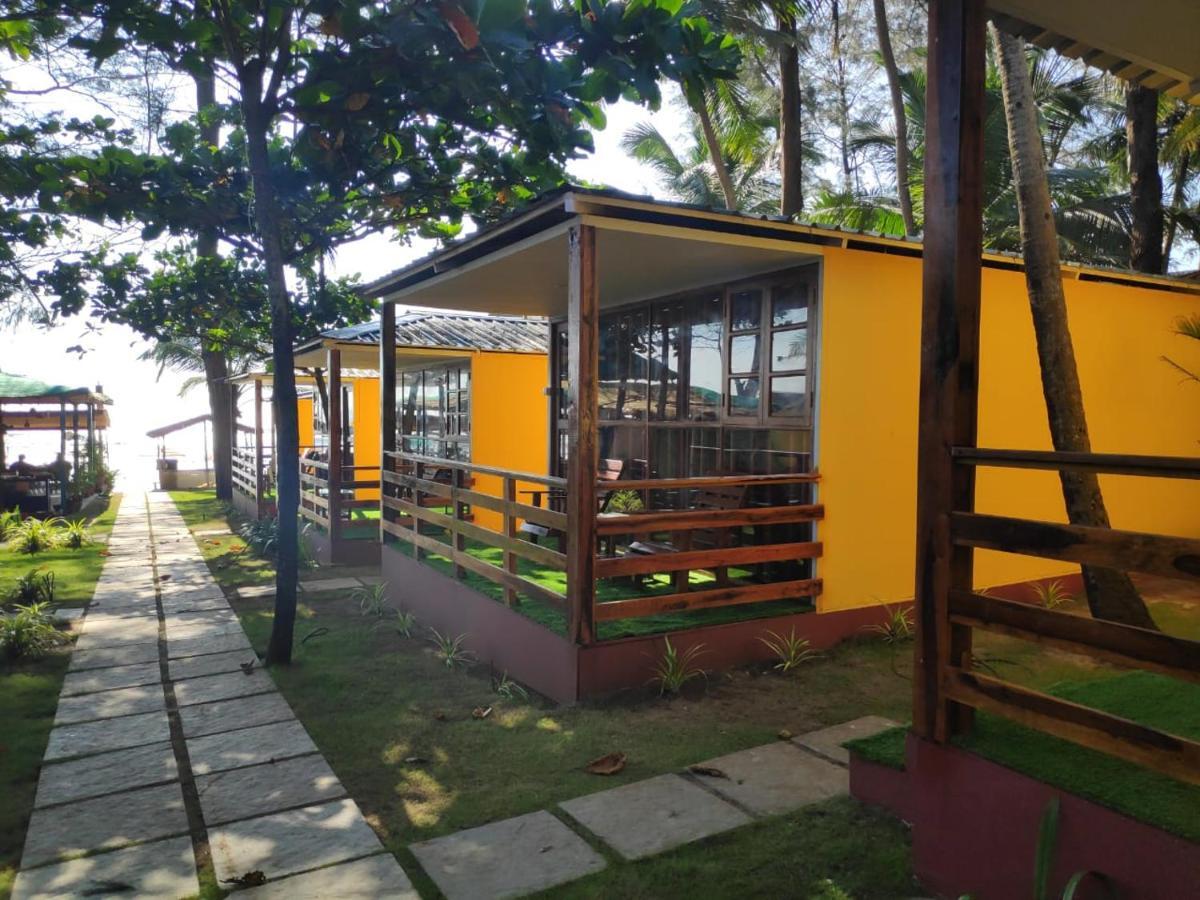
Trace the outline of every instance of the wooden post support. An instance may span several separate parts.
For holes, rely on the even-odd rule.
[[[519,539],[517,517],[513,512],[512,504],[517,502],[517,493],[516,480],[510,476],[504,476],[503,481],[503,495],[505,502],[505,506],[503,514],[503,532],[512,542]],[[503,555],[504,568],[508,572],[515,575],[518,571],[518,560],[516,554],[506,548]],[[511,608],[516,606],[518,602],[518,596],[516,591],[509,587],[505,587],[504,592],[505,604]]]
[[[73,469],[74,476],[78,479],[80,462],[79,429],[79,407],[78,403],[72,403],[72,419]]]
[[[597,408],[598,404],[599,306],[595,229],[587,225],[574,225],[569,232],[568,293],[568,371],[567,562],[568,637],[576,643],[586,645],[595,641],[595,618],[596,488],[598,468]]]
[[[970,629],[949,623],[949,591],[971,589],[973,560],[970,548],[956,548],[950,541],[949,518],[952,512],[973,509],[974,483],[972,467],[954,465],[952,447],[975,447],[977,398],[982,236],[982,142],[985,54],[985,13],[983,0],[931,0],[929,7],[924,239],[916,531],[916,631],[914,680],[914,730],[923,738],[940,741],[969,726],[969,710],[946,699],[941,688],[946,667],[969,665]]]
[[[59,480],[60,508],[60,513],[65,514],[68,510],[68,487],[65,475],[65,467],[61,464],[65,462],[66,446],[66,409],[65,402],[60,401],[60,414],[59,418],[60,430],[60,438],[59,463],[56,474]]]
[[[262,380],[256,378],[254,382],[254,446],[256,517],[260,519],[264,518],[266,510],[264,476],[263,387]],[[236,417],[233,424],[236,430]],[[236,433],[234,439],[236,445]]]
[[[95,404],[89,401],[87,408],[87,457],[90,476],[94,486],[98,481],[96,470],[97,458],[95,443]],[[0,464],[3,464],[3,454],[0,452]]]
[[[340,350],[331,347],[327,352],[328,384],[328,459],[327,480],[328,524],[330,545],[336,552],[336,542],[340,538],[342,454],[342,394]]]
[[[383,506],[383,498],[394,491],[383,478],[383,471],[391,468],[391,458],[387,455],[397,450],[396,406],[395,304],[384,302],[381,311],[379,376],[380,380],[380,419],[381,425],[380,482],[380,541],[384,542],[383,522],[389,518],[389,510]]]

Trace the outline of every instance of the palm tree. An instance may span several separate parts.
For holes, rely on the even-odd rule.
[[[1081,387],[1070,334],[1050,188],[1047,176],[1044,136],[1039,126],[1038,106],[1023,39],[1004,34],[993,23],[989,27],[999,63],[1024,266],[1051,435],[1055,451],[1091,452]],[[1090,610],[1095,618],[1148,628],[1156,627],[1144,602],[1126,572],[1084,564],[1082,574]],[[1059,473],[1069,520],[1073,525],[1110,528],[1110,522],[1096,473],[1063,471]]]

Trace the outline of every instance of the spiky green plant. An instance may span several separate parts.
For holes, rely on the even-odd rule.
[[[434,628],[429,628],[431,635],[430,640],[434,647],[434,655],[448,668],[452,669],[464,667],[474,660],[474,654],[463,646],[467,637],[466,633],[452,637],[448,635],[443,635]]]
[[[356,588],[351,594],[351,599],[357,602],[362,615],[378,618],[384,618],[391,610],[390,603],[387,592],[387,583]]]
[[[20,525],[21,521],[21,515],[19,509],[11,509],[13,510],[0,511],[0,541],[6,541],[12,536]]]
[[[23,520],[10,538],[10,543],[17,552],[35,554],[56,547],[60,542],[62,527],[65,522],[62,518],[41,519],[30,517]]]
[[[529,697],[528,691],[523,686],[509,678],[507,672],[503,672],[499,680],[494,683],[494,690],[500,696],[510,701],[527,701]]]
[[[93,543],[89,529],[90,523],[81,519],[77,520],[64,522],[61,533],[61,539],[62,545],[72,549],[78,549]]]
[[[885,643],[894,645],[909,639],[913,636],[913,608],[901,606],[885,606],[887,615],[883,622],[870,626],[870,630],[880,635]]]
[[[819,658],[820,654],[811,648],[809,640],[797,636],[794,626],[790,633],[784,636],[772,631],[768,631],[757,639],[770,650],[777,660],[772,668],[785,674],[807,662]]]
[[[15,602],[38,603],[49,603],[54,600],[55,588],[55,574],[51,571],[46,571],[42,569],[35,569],[28,572],[18,580],[11,595],[11,600]]]
[[[1061,581],[1056,580],[1045,583],[1039,581],[1030,586],[1039,604],[1047,609],[1056,609],[1073,601],[1073,595],[1065,589]]]
[[[411,611],[398,610],[395,625],[397,632],[406,638],[411,638],[416,628],[417,623],[415,615]]]
[[[0,616],[0,650],[11,658],[40,656],[65,638],[56,628],[44,602],[36,602],[25,605],[18,605],[13,613]]]
[[[647,682],[659,685],[659,695],[678,693],[686,683],[699,677],[707,677],[706,672],[695,664],[696,659],[705,653],[704,644],[692,645],[682,652],[678,651],[671,642],[669,637],[665,637],[663,653],[655,663],[653,677]]]

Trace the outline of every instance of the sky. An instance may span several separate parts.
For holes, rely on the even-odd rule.
[[[125,488],[152,486],[157,442],[145,436],[147,430],[208,412],[207,395],[201,386],[181,396],[179,390],[188,376],[168,371],[160,376],[156,364],[140,358],[151,346],[126,327],[106,325],[98,331],[89,330],[85,319],[73,318],[49,330],[26,324],[0,332],[0,370],[72,386],[100,386],[112,398],[110,440],[113,466],[119,470]],[[654,173],[625,155],[618,145],[622,134],[639,121],[650,120],[667,136],[683,136],[686,122],[681,111],[668,101],[657,112],[623,101],[609,107],[607,129],[595,135],[595,154],[570,164],[569,176],[644,194],[655,193]],[[341,248],[327,269],[336,276],[357,274],[366,282],[395,270],[435,249],[428,240],[405,247],[380,234]],[[195,427],[168,440],[167,454],[181,458],[180,468],[203,467],[203,433]],[[49,462],[57,450],[57,435],[11,436],[9,457],[25,451],[33,462]],[[81,345],[84,353],[67,351]]]

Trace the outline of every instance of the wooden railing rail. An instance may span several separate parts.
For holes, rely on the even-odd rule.
[[[1097,473],[1192,479],[1200,478],[1200,458],[1141,455],[954,447],[951,452],[955,462],[964,465],[1051,470],[1091,471]]]

